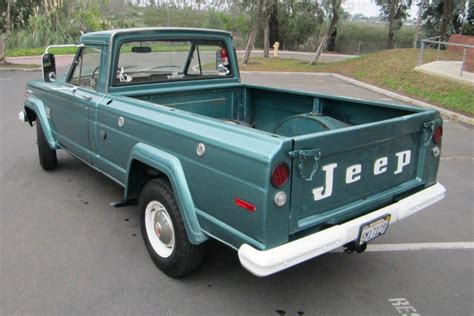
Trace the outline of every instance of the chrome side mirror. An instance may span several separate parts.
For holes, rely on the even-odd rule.
[[[54,82],[56,78],[56,71],[55,58],[54,54],[47,53],[42,56],[43,77],[44,81],[47,82]]]

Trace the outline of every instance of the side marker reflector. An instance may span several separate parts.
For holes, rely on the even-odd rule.
[[[240,207],[245,209],[250,212],[255,212],[256,210],[256,206],[246,201],[239,198],[235,198],[234,201],[236,205]]]

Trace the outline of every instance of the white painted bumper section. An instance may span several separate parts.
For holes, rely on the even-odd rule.
[[[285,269],[333,250],[357,239],[361,225],[381,217],[386,214],[391,214],[390,225],[411,215],[443,199],[446,191],[443,185],[438,183],[432,186],[395,203],[340,225],[337,225],[316,233],[271,249],[262,251],[258,250],[247,244],[243,244],[238,251],[238,255],[242,266],[255,275],[263,277]]]

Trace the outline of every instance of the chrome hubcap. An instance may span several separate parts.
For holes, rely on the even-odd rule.
[[[171,246],[171,244],[173,237],[173,230],[172,226],[171,221],[166,211],[160,210],[156,210],[154,214],[154,227],[155,233],[162,243],[168,246]]]
[[[175,243],[173,223],[165,207],[159,201],[150,201],[147,206],[145,212],[145,222],[146,232],[151,245],[158,255],[162,257],[169,257],[173,252]]]

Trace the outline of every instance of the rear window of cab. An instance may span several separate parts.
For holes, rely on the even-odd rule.
[[[115,72],[113,76],[113,86],[122,86],[138,84],[146,84],[162,82],[196,80],[214,78],[225,78],[232,77],[232,70],[229,61],[229,56],[227,48],[223,41],[209,40],[183,40],[171,41],[155,40],[153,41],[141,41],[125,42],[120,45],[118,60],[115,66]]]

